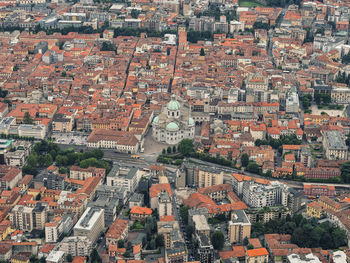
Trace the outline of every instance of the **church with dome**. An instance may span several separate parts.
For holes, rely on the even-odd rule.
[[[173,94],[170,101],[167,106],[163,108],[161,113],[153,119],[152,126],[152,135],[155,140],[168,144],[178,144],[181,140],[186,138],[193,139],[195,131],[195,125],[194,121],[191,117],[191,111],[189,107],[182,103],[176,100],[176,96]]]

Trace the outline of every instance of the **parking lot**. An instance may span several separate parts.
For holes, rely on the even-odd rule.
[[[83,135],[71,133],[53,133],[52,136],[53,139],[56,143],[61,144],[68,144],[85,145],[86,143],[87,135]]]

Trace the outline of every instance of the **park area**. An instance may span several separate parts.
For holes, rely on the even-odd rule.
[[[255,1],[251,0],[239,0],[239,6],[242,7],[260,7],[265,6]]]

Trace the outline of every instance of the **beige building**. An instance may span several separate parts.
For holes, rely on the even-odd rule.
[[[213,171],[213,169],[208,170],[206,169],[199,169],[198,172],[198,187],[200,188],[209,187],[211,186],[223,184],[223,172],[215,171]]]
[[[104,228],[104,210],[105,209],[88,207],[83,214],[73,229],[74,231],[74,236],[85,236],[89,238],[92,242],[95,242],[103,230]]]
[[[333,87],[331,91],[331,99],[333,103],[344,104],[348,104],[350,101],[350,89],[346,87],[347,88],[339,88]]]
[[[70,115],[58,113],[53,117],[52,124],[52,129],[53,131],[62,132],[68,132],[72,131],[74,120],[73,115]]]
[[[46,218],[46,206],[44,206],[39,203],[34,207],[33,212],[33,225],[34,229],[40,230],[44,230],[45,226]]]
[[[245,210],[238,210],[233,213],[232,214],[232,218],[230,222],[229,223],[229,235],[230,243],[242,243],[245,237],[250,238],[251,230],[251,224],[247,216],[244,211]]]
[[[344,136],[338,131],[336,130],[331,130],[333,131],[328,131],[324,132],[323,137],[323,146],[325,150],[325,154],[327,159],[332,160],[348,160],[348,148],[345,142]]]

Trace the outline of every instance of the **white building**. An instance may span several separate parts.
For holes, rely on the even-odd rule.
[[[293,113],[297,114],[299,111],[299,98],[297,93],[295,89],[293,91],[292,88],[290,92],[288,92],[286,100],[286,113]]]
[[[63,263],[65,260],[65,253],[62,251],[57,251],[53,250],[53,252],[52,250],[46,259],[46,262],[49,263]]]
[[[290,263],[321,263],[321,262],[318,257],[311,253],[306,255],[291,254],[287,256],[287,262]]]
[[[162,142],[169,144],[175,144],[179,143],[182,139],[189,138],[191,139],[194,138],[195,126],[194,120],[191,117],[191,109],[183,104],[182,105],[176,100],[176,96],[172,95],[171,101],[168,103],[166,108],[164,107],[161,113],[153,119],[153,130],[152,135],[157,141]]]
[[[100,235],[104,228],[104,209],[91,207],[88,207],[83,214],[76,224],[73,229],[74,231],[74,236],[85,236],[89,238],[92,242],[95,242]]]
[[[288,195],[289,191],[287,186],[278,182],[273,182],[269,185],[263,185],[254,183],[250,181],[246,181],[248,182],[244,182],[243,191],[243,200],[248,206],[253,207],[269,207],[279,205],[287,206],[288,200]]]

